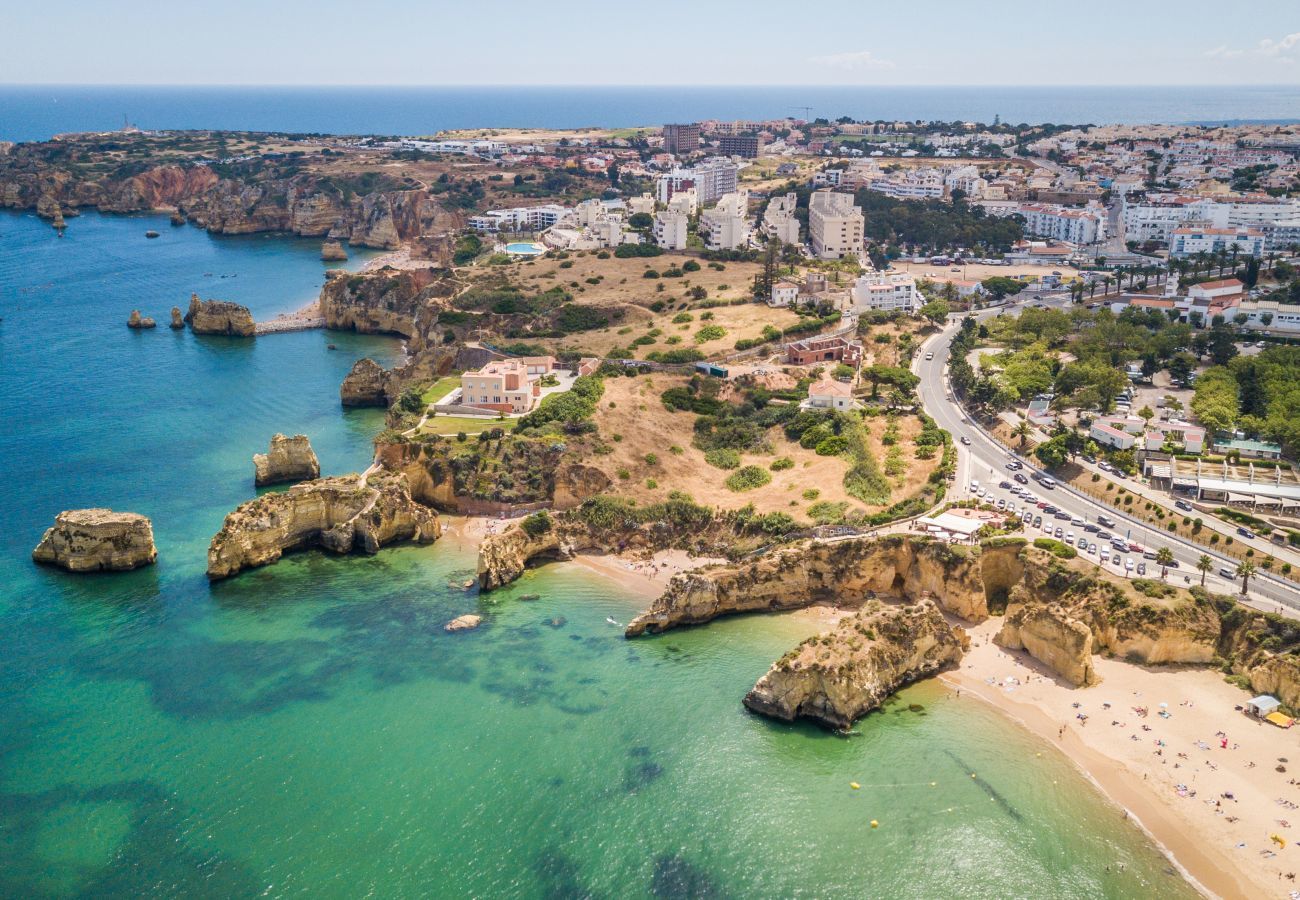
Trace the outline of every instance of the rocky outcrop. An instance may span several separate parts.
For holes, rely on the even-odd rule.
[[[47,530],[32,555],[35,561],[55,565],[74,572],[114,571],[127,570],[154,563],[157,556],[150,520],[142,515],[99,508],[62,511],[56,518],[55,525]]]
[[[316,479],[320,477],[320,465],[307,436],[301,434],[290,437],[277,433],[272,437],[267,454],[254,454],[253,459],[255,470],[255,485],[259,487],[276,484]]]
[[[448,622],[444,626],[444,631],[451,633],[468,630],[472,630],[480,626],[483,620],[482,616],[474,614],[466,614],[457,617]]]
[[[347,261],[348,255],[341,242],[334,240],[328,240],[323,243],[321,253],[321,260],[330,262],[337,261]]]
[[[1009,609],[1002,627],[994,639],[997,644],[1012,650],[1026,650],[1030,655],[1074,686],[1088,686],[1098,682],[1092,663],[1093,636],[1090,628],[1059,605],[1015,605]]]
[[[403,270],[384,268],[371,273],[355,274],[342,270],[331,270],[326,273],[326,282],[320,293],[320,306],[328,328],[369,333],[397,334],[409,338],[415,335],[417,318],[425,305],[438,299],[448,297],[454,292],[454,283],[447,271],[430,268]]]
[[[887,607],[877,602],[840,621],[831,632],[808,639],[777,661],[744,698],[744,705],[754,712],[787,722],[803,717],[830,729],[845,730],[861,717],[874,710],[899,688],[958,664],[970,641],[963,628],[949,625],[937,606],[928,600],[906,607]]]
[[[170,315],[170,328],[174,330],[180,330],[184,328],[185,324],[181,311],[178,307],[174,306],[171,310]]]
[[[252,316],[247,307],[229,301],[211,300],[206,301],[200,300],[197,294],[192,294],[189,310],[183,318],[195,334],[205,334],[247,337],[255,334],[256,326]]]
[[[377,406],[384,407],[388,406],[387,385],[389,373],[374,361],[368,358],[364,358],[357,361],[342,382],[340,389],[341,404],[346,407],[360,407]]]
[[[556,559],[570,559],[577,548],[567,541],[559,528],[554,528],[538,536],[531,536],[520,527],[516,525],[498,533],[489,535],[480,543],[477,567],[477,575],[480,588],[486,592],[512,582],[522,575],[531,560],[541,557]]]
[[[600,469],[580,463],[573,463],[555,468],[555,475],[552,502],[554,510],[564,510],[576,507],[589,498],[609,491],[613,486],[612,480]]]
[[[801,608],[821,601],[854,607],[877,595],[915,600],[931,596],[946,610],[974,623],[988,618],[988,599],[991,594],[1005,594],[1009,587],[1003,580],[1020,574],[1018,555],[1023,544],[1014,541],[986,549],[957,547],[918,537],[895,535],[878,539],[858,538],[831,543],[805,543],[777,550],[740,564],[707,568],[675,575],[666,590],[647,611],[628,624],[627,636],[663,631],[684,624],[699,624],[730,613]]]
[[[248,568],[274,563],[286,551],[317,548],[340,554],[355,552],[374,554],[383,546],[398,541],[432,542],[442,533],[436,513],[412,500],[405,480],[397,476],[372,475],[364,484],[356,475],[300,483],[281,493],[268,493],[239,507],[227,516],[220,531],[212,539],[208,553],[208,578],[215,580],[228,577]]]
[[[151,329],[157,326],[154,319],[150,317],[142,317],[140,311],[137,309],[131,311],[128,319],[127,326],[133,329]]]
[[[1275,696],[1291,710],[1300,710],[1300,658],[1293,654],[1267,655],[1249,670],[1248,675],[1252,690],[1257,693],[1270,694]]]

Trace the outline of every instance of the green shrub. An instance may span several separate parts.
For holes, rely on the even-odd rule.
[[[782,457],[773,461],[768,468],[773,471],[781,471],[793,468],[794,464],[793,460],[788,457]]]
[[[741,461],[740,455],[736,450],[728,448],[720,448],[706,451],[705,458],[707,463],[717,468],[726,470],[739,468]]]
[[[529,536],[536,538],[552,530],[554,523],[547,511],[543,510],[528,515],[521,523],[521,527]]]
[[[717,325],[709,325],[701,328],[695,334],[694,339],[697,344],[700,344],[719,339],[726,335],[726,329]]]
[[[731,474],[726,480],[725,484],[731,491],[742,492],[758,488],[771,482],[771,475],[767,470],[755,465],[749,465],[741,468]]]
[[[820,495],[820,490],[816,488],[805,489],[802,493],[803,499],[810,501],[816,500]]]
[[[849,446],[849,439],[841,435],[833,435],[825,438],[817,443],[815,451],[818,455],[825,456],[835,456],[839,455],[847,450]]]

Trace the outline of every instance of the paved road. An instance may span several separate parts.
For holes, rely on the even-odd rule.
[[[1027,499],[997,486],[1005,480],[1015,484],[1008,462],[1019,461],[1024,467],[1019,471],[1029,478],[1036,470],[1029,459],[1015,457],[996,443],[975,422],[967,420],[951,394],[947,381],[946,364],[949,346],[960,324],[955,317],[944,330],[924,342],[912,367],[921,380],[917,390],[926,412],[958,441],[957,475],[953,493],[954,498],[973,496],[967,487],[976,478],[993,503],[999,498],[1023,508]],[[1219,576],[1219,569],[1236,570],[1237,561],[1198,544],[1188,543],[1127,517],[1115,509],[1062,486],[1049,490],[1030,480],[1029,503],[1045,500],[1087,523],[1096,523],[1100,515],[1115,520],[1117,527],[1106,529],[1116,536],[1127,537],[1153,551],[1165,545],[1171,549],[1180,567],[1169,570],[1169,582],[1179,585],[1186,576],[1192,584],[1199,583],[1200,573],[1195,570],[1196,559],[1207,553],[1216,564],[1205,585],[1216,592],[1235,593],[1240,589],[1240,581]],[[1261,608],[1300,617],[1300,588],[1261,573],[1250,580],[1250,602]],[[1019,312],[1020,304],[1004,309],[983,310],[976,314],[978,318]],[[1083,535],[1082,528],[1044,516],[1044,522]],[[1159,577],[1159,566],[1147,559],[1148,577]],[[1132,558],[1135,565],[1142,560],[1139,553],[1125,553],[1122,558]],[[1098,561],[1103,542],[1097,540],[1099,553],[1095,556],[1084,553],[1085,558]],[[1044,535],[1041,529],[1028,528],[1029,537]],[[963,436],[970,441],[969,447],[959,442]],[[1112,566],[1111,571],[1123,574],[1124,570]]]

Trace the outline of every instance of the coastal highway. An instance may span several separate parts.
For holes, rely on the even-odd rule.
[[[1015,482],[1007,464],[1016,460],[1024,465],[1020,473],[1030,478],[1038,470],[1030,457],[1017,456],[1000,446],[975,422],[967,417],[954,398],[946,377],[949,346],[960,325],[960,316],[954,316],[940,332],[930,337],[920,347],[911,369],[921,378],[917,390],[925,411],[953,436],[957,450],[956,478],[950,496],[958,500],[974,496],[967,487],[976,478],[982,488],[991,489],[990,502],[1001,498],[1023,508],[1025,500],[997,486],[1004,481]],[[1048,490],[1031,478],[1028,485],[1033,500],[1043,499],[1088,523],[1098,523],[1098,516],[1106,516],[1117,523],[1107,530],[1153,551],[1168,545],[1179,565],[1167,573],[1170,584],[1198,584],[1201,577],[1194,564],[1202,554],[1209,555],[1216,565],[1206,580],[1206,587],[1217,592],[1238,594],[1241,580],[1219,576],[1220,569],[1236,570],[1238,561],[1201,545],[1187,542],[1144,524],[1115,509],[1058,484],[1054,489]],[[1300,589],[1291,583],[1268,575],[1261,570],[1250,579],[1250,602],[1254,607],[1300,617]],[[976,313],[978,320],[1001,314],[1017,314],[1027,302],[1045,302],[1069,306],[1067,297],[1038,298]],[[1147,559],[1147,577],[1159,579],[1159,565]],[[1083,530],[1062,520],[1053,523],[1082,536]],[[1027,527],[1024,531],[1029,538],[1047,536],[1043,530]],[[1124,553],[1136,563],[1143,561],[1139,553]],[[1083,558],[1099,563],[1099,557],[1080,552]],[[969,447],[960,442],[963,436],[970,441]],[[1112,573],[1125,573],[1111,565]],[[1098,540],[1099,550],[1107,545]]]

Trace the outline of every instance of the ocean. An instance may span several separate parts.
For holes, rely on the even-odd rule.
[[[583,86],[409,87],[318,87],[0,86],[0,140],[33,142],[62,132],[114,130],[128,120],[144,129],[212,129],[394,135],[428,135],[444,129],[511,127],[572,128],[586,126],[625,127],[707,119],[760,119],[810,115],[833,119],[845,115],[865,120],[968,120],[1025,123],[1227,123],[1245,121],[1292,122],[1300,120],[1300,86],[1184,87],[1028,87],[1014,86],[888,87],[587,87]]]
[[[390,365],[401,351],[395,339],[313,331],[241,340],[124,327],[132,307],[163,321],[192,291],[248,304],[259,318],[298,308],[324,281],[317,242],[270,236],[218,237],[153,216],[84,215],[70,220],[65,239],[28,213],[0,212],[0,522],[0,896],[9,897],[691,897],[1096,898],[1195,896],[1154,847],[1060,756],[986,707],[926,682],[843,737],[748,715],[739,700],[767,666],[813,627],[796,617],[741,617],[634,642],[605,620],[627,621],[641,604],[600,575],[576,566],[547,565],[487,597],[459,586],[474,571],[474,549],[454,541],[387,549],[370,558],[303,553],[214,585],[204,578],[206,544],[228,510],[253,496],[251,456],[277,431],[309,434],[327,475],[363,469],[383,413],[339,408],[338,382],[363,354]],[[77,576],[32,564],[29,553],[60,509],[97,504],[151,516],[159,549],[158,565],[128,573]],[[479,631],[447,635],[441,625],[467,611],[486,616]]]

